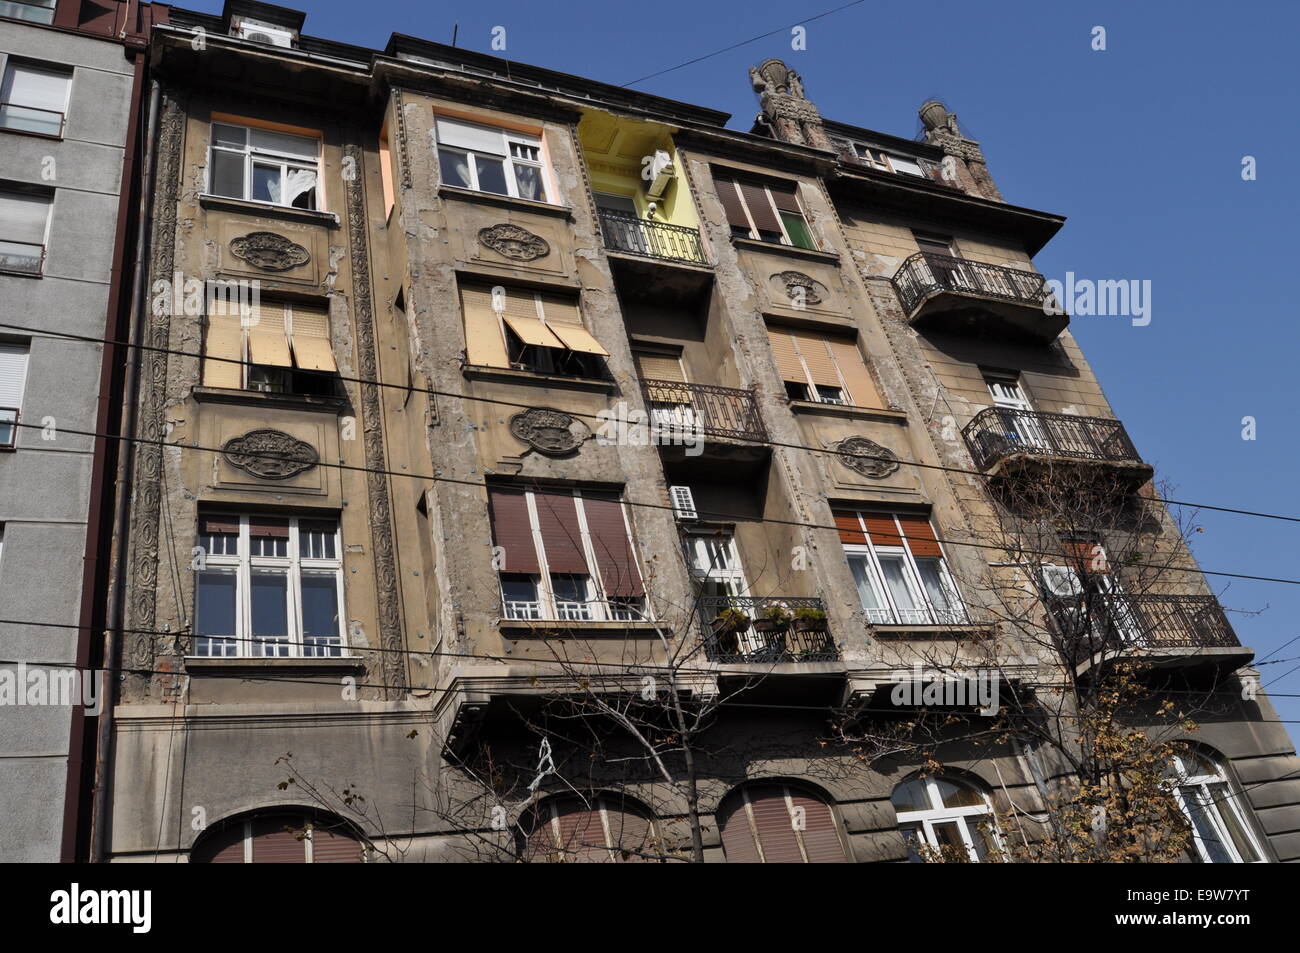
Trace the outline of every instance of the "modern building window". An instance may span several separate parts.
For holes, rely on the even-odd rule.
[[[13,449],[17,442],[18,426],[27,373],[29,350],[26,344],[0,343],[0,450]]]
[[[337,819],[322,815],[283,812],[233,818],[220,822],[204,832],[190,853],[190,863],[362,863],[367,859],[367,847],[348,825]]]
[[[909,861],[986,862],[997,859],[1000,847],[995,818],[988,794],[968,782],[945,776],[918,777],[900,783],[890,795],[907,848]]]
[[[836,509],[834,517],[862,605],[870,622],[876,625],[961,625],[968,621],[967,613],[946,564],[941,546],[929,521],[922,516]]]
[[[25,20],[43,24],[52,24],[56,5],[55,0],[0,0],[0,17]]]
[[[499,194],[541,202],[547,202],[547,194],[541,140],[537,136],[453,119],[438,117],[436,121],[439,161],[442,184],[478,191]]]
[[[5,189],[0,189],[0,272],[32,276],[39,276],[43,271],[52,195]]]
[[[196,577],[194,655],[210,657],[341,657],[344,647],[342,549],[336,520],[292,517],[278,518],[244,514],[240,515],[202,515],[199,520],[197,544],[201,551]]]
[[[463,284],[460,291],[465,324],[468,364],[474,366],[511,368],[558,376],[597,378],[605,376],[602,359],[610,354],[583,326],[577,298],[558,294],[516,287]]]
[[[1264,854],[1251,826],[1242,793],[1231,781],[1224,767],[1201,752],[1189,749],[1175,755],[1172,771],[1178,803],[1191,824],[1196,855],[1205,863],[1250,863],[1265,862]]]
[[[644,588],[635,553],[629,518],[619,497],[613,493],[585,490],[534,491],[502,486],[489,487],[489,505],[495,549],[494,564],[499,576],[504,618],[514,620],[581,621],[642,620],[645,616]]]
[[[604,795],[584,798],[574,796],[549,799],[529,812],[521,824],[527,837],[522,858],[529,863],[580,863],[651,862],[662,857],[662,850],[657,846],[654,822],[640,807],[620,798]]]
[[[53,137],[62,137],[73,75],[68,71],[46,66],[10,60],[6,66],[0,86],[0,129],[32,133]]]
[[[727,171],[715,171],[715,184],[733,236],[815,250],[817,246],[799,200],[797,184],[789,181],[752,179]]]
[[[329,396],[336,394],[338,368],[332,352],[328,312],[323,306],[296,302],[260,299],[255,303],[225,299],[210,289],[208,304],[202,380],[205,386],[254,390],[271,393]]]
[[[884,406],[853,338],[811,330],[769,326],[768,333],[773,353],[790,399],[873,408]]]
[[[751,784],[725,798],[717,814],[723,848],[728,863],[845,863],[849,861],[839,824],[829,803],[814,793],[782,784]]]
[[[222,122],[212,122],[208,191],[212,195],[310,210],[318,208],[321,142],[319,138]]]

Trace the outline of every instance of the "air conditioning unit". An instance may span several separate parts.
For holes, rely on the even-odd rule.
[[[675,175],[675,169],[672,163],[669,153],[663,150],[656,150],[646,163],[643,172],[646,193],[649,198],[655,200],[662,198]]]
[[[1056,565],[1044,565],[1041,571],[1044,586],[1048,592],[1059,597],[1070,597],[1080,595],[1082,591],[1082,586],[1078,577],[1071,567]]]
[[[679,485],[669,487],[673,509],[676,517],[680,521],[693,521],[698,520],[698,513],[694,502],[692,490],[689,486]]]

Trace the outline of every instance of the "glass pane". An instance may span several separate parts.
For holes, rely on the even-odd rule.
[[[0,269],[27,274],[40,274],[42,269],[43,253],[44,249],[42,245],[0,240]]]
[[[932,829],[937,847],[941,853],[943,860],[951,862],[964,860],[970,857],[961,834],[959,823],[955,821],[932,823]]]
[[[257,201],[264,201],[279,204],[282,192],[281,185],[281,167],[255,163],[253,167],[253,178],[251,198]]]
[[[811,235],[801,216],[794,213],[782,212],[781,217],[791,242],[795,246],[807,249],[817,249]]]
[[[319,141],[313,138],[305,137],[259,129],[250,129],[251,148],[261,151],[268,151],[301,158],[317,160],[319,152]]]
[[[440,171],[443,184],[465,188],[472,188],[467,155],[444,148],[439,150]]]
[[[937,609],[943,610],[950,607],[948,595],[943,583],[938,560],[933,558],[920,558],[916,560],[917,569],[931,606]]]
[[[907,862],[918,863],[924,862],[924,858],[921,852],[921,846],[923,842],[923,836],[918,825],[911,824],[899,825],[903,836],[907,851]]]
[[[341,644],[339,625],[337,595],[337,576],[333,573],[305,573],[302,578],[303,637],[305,655],[336,655]]]
[[[508,194],[503,160],[479,156],[475,156],[475,161],[478,178],[478,187],[480,191],[490,192],[500,194]]]
[[[215,122],[212,127],[212,144],[240,150],[246,149],[248,129]]]
[[[867,557],[863,555],[852,555],[847,558],[854,578],[860,600],[864,609],[879,609],[884,608],[885,604],[872,579],[872,575]]]
[[[211,191],[213,195],[236,198],[245,198],[244,176],[245,166],[244,155],[214,150],[212,154],[212,162]]]
[[[516,163],[514,167],[518,194],[520,197],[541,202],[546,201],[542,181],[540,168]]]
[[[551,578],[554,595],[557,600],[578,602],[585,601],[587,597],[586,577],[572,574],[553,574]]]
[[[997,846],[993,834],[992,826],[993,822],[991,817],[981,817],[977,816],[966,818],[967,828],[977,860],[986,863],[990,855],[997,856]]]
[[[63,114],[59,112],[11,104],[0,104],[0,128],[35,133],[52,136],[59,136],[62,131]]]
[[[537,589],[535,577],[524,575],[501,575],[501,584],[503,593],[507,601],[533,601],[537,599]]]
[[[0,409],[0,446],[13,446],[17,429],[15,425],[17,420],[17,411],[13,409]]]
[[[981,795],[971,787],[940,778],[935,780],[943,805],[950,808],[984,806],[985,802]]]
[[[903,566],[902,558],[898,556],[880,556],[879,560],[886,584],[896,607],[900,609],[915,609],[915,603],[911,592],[907,584]]]
[[[254,570],[251,575],[251,629],[250,634],[254,642],[254,654],[270,656],[288,656],[287,578],[285,573],[260,570]]]
[[[195,654],[200,655],[226,656],[235,654],[236,612],[236,576],[234,572],[202,571],[197,576],[195,619]]]
[[[14,0],[0,0],[0,17],[7,17],[45,24],[52,23],[54,13],[52,0],[39,3],[25,3]]]
[[[1258,862],[1259,857],[1245,829],[1239,808],[1241,798],[1234,796],[1225,783],[1218,783],[1205,786],[1224,828],[1227,832],[1242,861],[1246,863]]]
[[[896,812],[906,812],[928,810],[932,808],[925,779],[915,778],[896,787],[891,795],[891,801],[895,808]]]
[[[1214,863],[1231,863],[1232,859],[1202,801],[1203,790],[1198,786],[1182,786],[1181,791],[1193,826],[1209,862]]]

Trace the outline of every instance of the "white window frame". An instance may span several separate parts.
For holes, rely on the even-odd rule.
[[[251,514],[203,513],[199,519],[238,519],[240,528],[236,554],[204,553],[205,569],[195,571],[195,617],[197,623],[199,572],[233,572],[236,580],[235,611],[236,632],[231,635],[233,652],[211,651],[220,647],[222,636],[194,635],[194,657],[215,658],[331,658],[352,657],[348,650],[345,621],[342,546],[339,520],[335,517],[326,517],[267,515],[266,519],[288,519],[289,529],[285,556],[252,556],[249,526]],[[285,642],[258,643],[251,637],[252,615],[251,583],[253,571],[264,569],[285,573],[287,593],[286,619],[288,632]],[[332,573],[335,579],[338,633],[338,644],[312,643],[313,652],[309,656],[303,632],[302,580],[304,574]],[[300,522],[334,522],[334,559],[300,556]],[[199,653],[201,638],[214,642],[207,652]],[[265,646],[285,648],[284,652],[267,653]],[[196,533],[196,547],[202,534]]]
[[[984,378],[995,408],[1033,413],[1036,408],[1026,392],[1018,375],[986,372]],[[1018,415],[1012,417],[1012,429],[1016,438],[1028,446],[1047,449],[1050,445],[1038,420],[1032,417],[1022,417]]]
[[[322,159],[323,143],[321,137],[272,129],[230,121],[213,119],[209,125],[209,144],[205,193],[216,198],[230,198],[278,208],[292,208],[301,211],[325,211],[324,190],[324,177],[322,173]],[[286,202],[278,202],[253,198],[253,168],[257,165],[279,165],[282,184],[286,181],[290,170],[311,171],[315,174],[315,194],[314,209],[304,209]],[[215,172],[215,155],[219,153],[242,156],[244,161],[243,196],[222,196],[212,191]],[[252,146],[252,134],[257,131],[290,136],[317,142],[317,154],[314,163],[300,156]],[[217,144],[215,130],[218,125],[244,130],[246,135],[243,150]]]
[[[875,608],[862,607],[872,625],[965,625],[969,618],[966,605],[952,577],[942,542],[939,546],[942,555],[937,559],[941,584],[950,604],[945,610],[934,605],[925,586],[914,555],[897,514],[890,513],[896,532],[902,539],[902,546],[882,546],[873,542],[863,516],[864,510],[840,510],[855,514],[866,543],[842,543],[846,558],[856,557],[864,560],[870,584],[887,605]],[[904,582],[916,606],[908,610],[897,605],[893,594],[885,582],[885,575],[880,562],[880,557],[901,557]],[[933,559],[937,557],[918,557],[922,559]]]
[[[524,133],[456,117],[435,115],[435,140],[437,136],[437,122],[439,118],[488,131],[500,136],[503,148],[501,153],[480,153],[464,147],[444,144],[440,141],[436,142],[440,181],[442,154],[443,150],[468,157],[467,166],[471,185],[465,186],[444,182],[442,184],[492,195],[501,194],[480,189],[475,158],[480,155],[504,163],[504,176],[508,196],[526,201],[539,201],[545,204],[557,204],[551,200],[555,194],[548,172],[544,143],[541,136]],[[520,196],[514,168],[515,163],[537,169],[544,196],[541,200]],[[526,149],[535,149],[537,158],[516,155],[511,146],[520,146]]]
[[[0,131],[43,136],[60,139],[64,137],[74,73],[66,67],[11,58],[5,62],[3,72],[0,76],[0,90],[9,83],[11,74],[15,69],[24,69],[34,72],[58,75],[65,80],[63,101],[60,110],[52,110],[8,102],[0,102],[0,106],[11,106],[36,112],[57,114],[60,118],[59,129],[57,134],[35,132],[31,130],[16,129],[8,126],[0,126]]]
[[[1232,863],[1269,863],[1268,859],[1250,818],[1241,806],[1241,799],[1244,795],[1230,777],[1221,761],[1198,751],[1198,758],[1216,769],[1214,774],[1203,774],[1192,759],[1176,753],[1174,757],[1174,794],[1180,808],[1186,817],[1192,832],[1195,849],[1200,860],[1205,863],[1214,863],[1201,833],[1194,821],[1187,799],[1193,796],[1199,798],[1203,816],[1212,825],[1222,847]],[[1232,812],[1256,856],[1255,861],[1244,861],[1220,814],[1225,809]],[[1228,793],[1228,797],[1214,798],[1210,785],[1221,785]],[[1197,769],[1189,771],[1189,765]]]
[[[922,782],[930,805],[929,809],[910,811],[895,811],[900,832],[905,825],[918,825],[926,846],[938,852],[942,849],[934,829],[934,825],[955,823],[972,863],[980,862],[974,844],[974,837],[978,832],[971,829],[978,821],[967,821],[972,818],[987,818],[994,851],[1000,853],[1004,845],[988,793],[980,787],[961,779],[946,775],[935,777],[905,779],[904,784],[918,779]],[[977,793],[983,803],[977,806],[961,807],[948,807],[943,804],[942,795],[938,783],[939,779]]]
[[[746,179],[748,183],[761,188],[780,227],[781,245],[799,248],[804,247],[793,244],[782,216],[782,211],[776,204],[769,185],[755,180]],[[750,230],[749,239],[757,241],[763,241],[756,225],[744,192],[740,187],[739,179],[727,178],[718,185],[732,187],[736,192]],[[801,200],[799,185],[796,181],[794,195],[800,209],[799,214],[813,244],[812,250],[821,250]]]
[[[498,572],[498,587],[504,619],[515,621],[586,622],[617,621],[644,621],[652,618],[648,605],[648,595],[641,595],[641,608],[623,608],[607,596],[585,512],[581,489],[571,491],[574,498],[583,555],[588,568],[586,579],[586,598],[582,600],[558,600],[554,590],[538,516],[535,490],[524,491],[532,538],[539,568],[538,573]],[[502,576],[529,576],[534,582],[537,599],[528,601],[508,600],[500,581]],[[620,500],[625,532],[640,572],[639,555],[628,517],[626,502]],[[574,573],[555,573],[560,576],[579,575]]]
[[[11,440],[0,444],[0,450],[8,451],[16,449],[21,427],[19,425],[22,418],[22,406],[25,396],[25,388],[31,365],[30,342],[25,343],[0,340],[0,349],[16,359],[15,364],[21,363],[20,379],[21,387],[15,388],[18,392],[17,401],[12,406],[5,403],[0,403],[0,413],[5,415],[4,419],[0,419],[0,423],[12,429]],[[12,419],[8,419],[8,412],[12,412]]]
[[[3,231],[4,223],[0,220],[0,245],[8,244],[39,248],[39,261],[35,271],[0,268],[0,274],[15,275],[29,277],[43,277],[49,244],[53,215],[54,193],[30,192],[20,189],[6,187],[0,182],[0,195],[10,195],[31,196],[43,199],[46,207],[44,229],[41,242],[38,247],[32,243],[8,240]]]

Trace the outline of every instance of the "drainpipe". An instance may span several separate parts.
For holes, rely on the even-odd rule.
[[[110,809],[108,792],[112,761],[112,713],[121,680],[120,668],[126,575],[128,526],[134,444],[123,439],[119,448],[114,506],[112,575],[108,592],[103,657],[108,678],[103,694],[103,711],[99,717],[90,852],[90,862],[104,862],[109,851]],[[151,80],[140,195],[130,309],[131,318],[120,435],[133,436],[135,429],[136,392],[141,354],[137,345],[141,340],[145,318],[144,271],[153,202],[155,170],[154,165],[160,95],[159,83]]]

